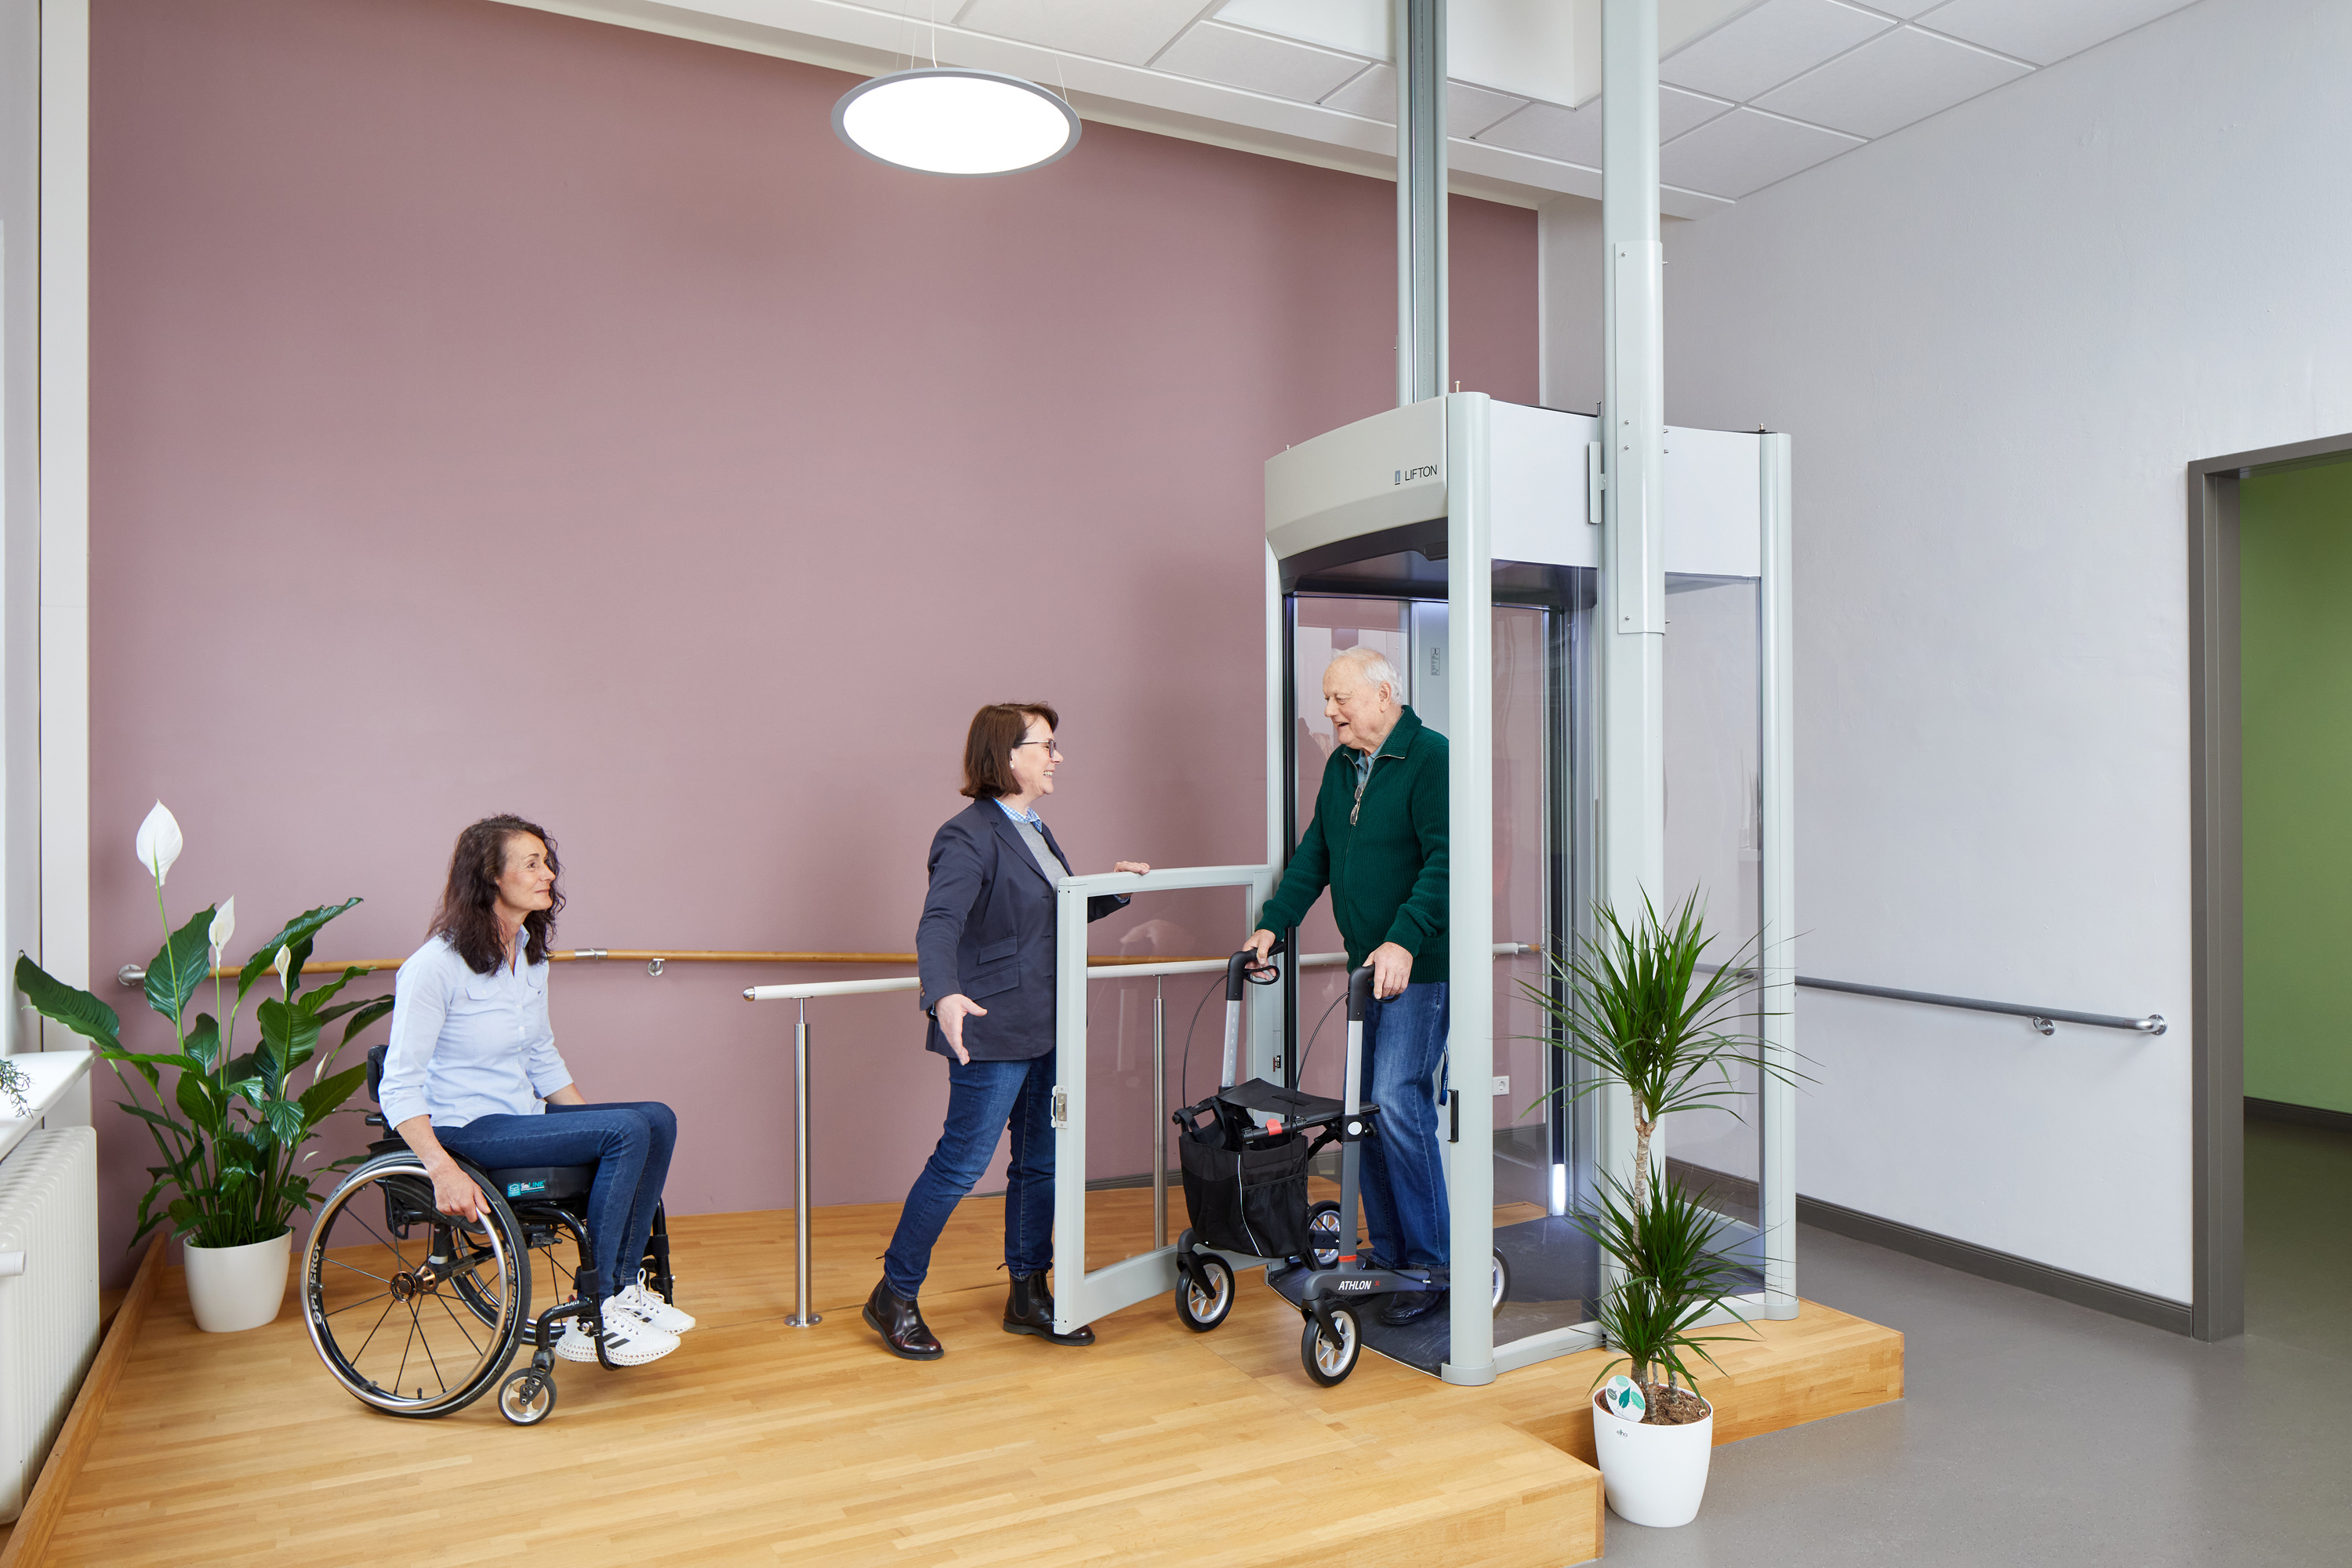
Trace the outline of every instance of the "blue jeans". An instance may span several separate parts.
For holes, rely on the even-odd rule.
[[[549,1104],[541,1115],[490,1114],[461,1126],[434,1129],[442,1146],[485,1169],[595,1164],[586,1216],[597,1257],[589,1262],[578,1285],[583,1292],[604,1297],[634,1281],[647,1245],[677,1137],[677,1121],[669,1107],[657,1101],[583,1105]]]
[[[1446,983],[1411,984],[1396,997],[1368,1002],[1364,1028],[1366,1097],[1380,1107],[1376,1135],[1363,1142],[1361,1198],[1373,1258],[1384,1266],[1410,1268],[1444,1267],[1450,1256],[1450,1220],[1442,1164],[1433,1080],[1445,1049],[1449,1016]]]
[[[914,1300],[927,1275],[931,1250],[958,1202],[969,1193],[994,1153],[1000,1132],[1010,1129],[1011,1147],[1005,1212],[1005,1262],[1014,1274],[1034,1274],[1051,1267],[1054,1211],[1055,1141],[1050,1118],[1055,1059],[1051,1052],[1030,1060],[949,1062],[950,1100],[943,1133],[905,1201],[898,1226],[884,1258],[884,1280],[895,1296]]]

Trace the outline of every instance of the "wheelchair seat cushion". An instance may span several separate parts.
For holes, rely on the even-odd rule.
[[[545,1202],[583,1195],[592,1189],[596,1166],[592,1164],[553,1167],[522,1167],[486,1171],[488,1179],[509,1203]]]

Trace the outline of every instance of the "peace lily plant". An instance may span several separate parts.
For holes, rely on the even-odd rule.
[[[131,1097],[120,1107],[145,1124],[161,1161],[140,1204],[133,1244],[160,1224],[200,1248],[240,1247],[288,1235],[293,1216],[316,1204],[311,1175],[347,1168],[358,1155],[305,1172],[303,1148],[365,1079],[364,1064],[337,1072],[335,1060],[356,1036],[392,1009],[390,994],[336,1002],[337,994],[367,970],[354,965],[327,984],[303,991],[300,974],[319,931],[361,900],[304,910],[267,941],[238,968],[234,1002],[219,1022],[225,955],[236,926],[233,897],[173,930],[163,898],[168,872],[184,847],[179,824],[159,801],[138,829],[134,852],[153,882],[165,942],[146,967],[144,999],[173,1029],[171,1051],[144,1053],[125,1047],[117,1012],[89,992],[62,983],[20,953],[16,984],[37,1012],[92,1041]],[[249,992],[268,973],[275,973],[281,994],[258,998],[254,1010],[259,1040],[249,1053],[236,1050],[236,1028]],[[190,1016],[188,1009],[206,978],[212,979],[214,1011]],[[344,1019],[340,1041],[321,1057],[318,1048],[326,1025]]]

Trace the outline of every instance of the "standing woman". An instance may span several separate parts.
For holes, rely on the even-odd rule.
[[[974,716],[967,738],[962,794],[974,802],[938,830],[929,855],[929,887],[917,937],[922,1004],[929,1016],[926,1048],[949,1058],[950,1100],[943,1134],[906,1200],[878,1282],[862,1313],[895,1355],[931,1360],[944,1353],[916,1306],[933,1247],[952,1210],[989,1164],[1001,1132],[1011,1131],[1005,1207],[1005,1264],[1012,1279],[1003,1328],[1064,1344],[1092,1344],[1090,1328],[1057,1335],[1046,1272],[1052,1262],[1055,1149],[1050,1116],[1055,1041],[1055,881],[1070,866],[1034,806],[1055,788],[1057,712],[1042,702],[985,706]],[[1129,902],[1123,895],[1090,899],[1087,918],[1097,921]],[[1147,873],[1147,863],[1119,861],[1116,871]]]
[[[549,940],[562,904],[555,845],[542,828],[514,816],[487,817],[463,831],[453,854],[445,892],[425,944],[401,965],[379,1099],[386,1121],[417,1154],[433,1184],[436,1209],[478,1223],[488,1208],[480,1190],[450,1155],[463,1155],[482,1169],[594,1164],[588,1215],[596,1258],[583,1260],[579,1291],[600,1301],[604,1354],[616,1364],[638,1364],[669,1353],[696,1321],[643,1286],[639,1269],[676,1141],[677,1121],[668,1106],[655,1102],[587,1104],[556,1048],[547,1007]],[[566,1360],[595,1362],[596,1343],[573,1318],[554,1350]]]

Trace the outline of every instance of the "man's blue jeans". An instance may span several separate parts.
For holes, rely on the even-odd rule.
[[[949,1062],[950,1099],[943,1134],[908,1194],[884,1262],[884,1280],[892,1293],[903,1300],[915,1300],[926,1277],[932,1248],[958,1202],[971,1189],[995,1152],[999,1133],[1010,1129],[1011,1148],[1005,1212],[1005,1261],[1013,1274],[1032,1274],[1051,1267],[1055,1144],[1049,1117],[1055,1062],[1052,1052],[1029,1060]]]
[[[1376,1134],[1363,1142],[1361,1198],[1373,1258],[1383,1266],[1411,1268],[1444,1267],[1449,1259],[1450,1226],[1433,1082],[1446,1045],[1449,1013],[1445,982],[1409,984],[1398,996],[1368,1002],[1364,1028],[1366,1098],[1380,1107]]]
[[[655,1101],[583,1105],[549,1103],[543,1115],[484,1115],[460,1127],[434,1129],[441,1145],[484,1169],[595,1164],[586,1216],[597,1253],[579,1284],[582,1290],[607,1296],[635,1280],[677,1139],[677,1118],[667,1106]]]

